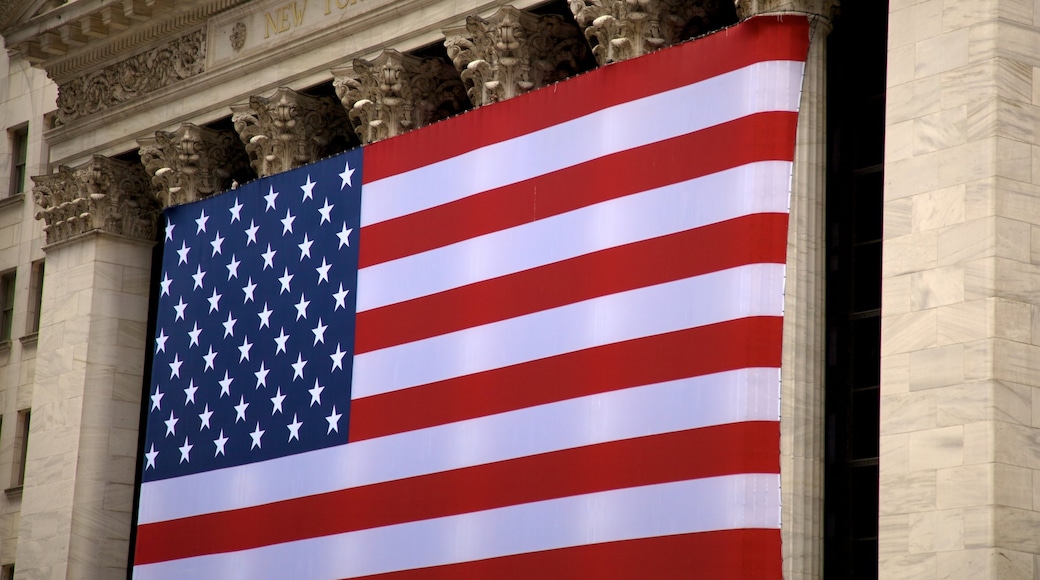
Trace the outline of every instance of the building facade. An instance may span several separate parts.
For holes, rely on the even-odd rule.
[[[1040,232],[1040,5],[1030,0],[845,0],[684,0],[539,2],[431,0],[10,0],[0,3],[0,29],[7,55],[0,57],[0,172],[0,483],[10,482],[0,500],[0,579],[123,578],[127,574],[152,286],[156,217],[164,206],[182,203],[413,128],[763,14],[807,14],[812,32],[799,120],[788,249],[781,434],[782,524],[785,578],[1040,578]]]

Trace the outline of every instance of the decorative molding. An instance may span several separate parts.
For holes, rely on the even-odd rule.
[[[142,162],[164,207],[191,202],[231,188],[234,176],[244,169],[248,161],[234,133],[214,130],[185,122],[174,132],[157,131],[154,138],[138,139]]]
[[[343,106],[348,112],[355,131],[362,143],[369,143],[397,135],[409,130],[419,128],[459,113],[470,106],[465,87],[451,64],[435,58],[422,59],[392,50],[386,50],[375,60],[355,59],[352,69],[334,70],[334,86]]]
[[[689,34],[708,32],[711,18],[719,12],[719,0],[605,0],[571,0],[570,8],[578,25],[583,28],[597,62],[601,65],[637,57],[674,44],[688,37],[687,30],[692,26],[695,30]]]
[[[40,209],[35,218],[45,220],[44,230],[48,244],[58,243],[91,231],[99,231],[147,240],[154,240],[156,233],[156,221],[162,207],[151,193],[147,174],[139,164],[117,160],[95,154],[90,161],[75,168],[60,165],[58,173],[31,177],[35,184],[33,196]]]
[[[177,82],[205,72],[206,39],[205,30],[198,30],[171,42],[102,69],[76,78],[58,86],[56,125],[64,125],[77,119],[116,106]]]
[[[347,115],[340,104],[332,97],[318,97],[302,94],[288,88],[280,87],[269,97],[251,96],[248,104],[232,106],[234,128],[245,145],[250,164],[260,177],[282,172],[315,161],[335,152],[329,149],[335,138],[349,133],[350,127]]]
[[[241,22],[236,22],[229,37],[230,44],[235,52],[240,51],[245,45],[247,34],[247,28],[245,24]]]
[[[467,17],[466,26],[444,29],[445,43],[449,57],[459,72],[472,102],[478,106],[507,99],[527,91],[556,82],[584,70],[584,63],[587,59],[588,47],[577,28],[559,15],[538,16],[509,6],[503,6],[492,16],[486,19],[476,16]]]
[[[742,19],[764,14],[796,13],[820,16],[830,21],[839,7],[839,0],[733,0],[738,16]]]

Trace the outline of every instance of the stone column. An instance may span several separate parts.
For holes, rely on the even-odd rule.
[[[810,17],[810,48],[803,83],[797,132],[788,237],[782,365],[781,435],[782,534],[784,579],[788,580],[819,579],[823,572],[823,528],[825,409],[825,278],[826,118],[826,38],[830,30],[830,17],[837,0],[737,0],[737,12],[743,18],[763,14],[794,13]]]
[[[151,257],[160,205],[153,194],[143,167],[99,156],[76,168],[62,167],[57,174],[35,177],[34,195],[40,210],[36,217],[45,221],[47,264],[21,513],[17,565],[19,578],[64,578],[73,579],[122,578],[125,574],[129,545],[145,351]]]
[[[628,0],[571,0],[570,8],[577,22],[583,29],[598,63],[602,65],[644,55],[655,50],[669,46],[689,37],[683,33],[692,23],[694,31],[709,32],[712,19],[719,11],[720,3],[713,0],[694,2],[687,0],[640,0],[635,2]]]
[[[234,127],[245,146],[250,164],[260,177],[277,174],[312,162],[339,151],[330,150],[330,146],[336,137],[349,134],[350,126],[344,109],[332,97],[317,97],[306,95],[283,87],[277,89],[270,97],[252,96],[247,104],[232,106]]]
[[[1040,12],[1033,1],[991,0],[965,3],[892,2],[889,21],[883,265],[879,571],[882,578],[1034,579],[1040,575],[1040,180]]]
[[[248,172],[246,155],[234,134],[185,123],[173,132],[157,131],[154,138],[138,139],[141,159],[164,206],[169,206],[191,202],[231,188],[234,176]]]
[[[449,57],[460,73],[470,98],[476,107],[510,98],[524,92],[556,82],[588,69],[588,46],[575,26],[556,14],[539,16],[508,6],[502,6],[495,14],[487,18],[468,16],[465,26],[444,29],[445,43]]]
[[[343,106],[348,112],[355,131],[363,144],[369,143],[396,135],[460,113],[470,106],[465,89],[456,70],[448,63],[435,58],[421,59],[386,49],[379,57],[371,61],[360,59],[353,60],[353,68],[333,70],[335,88]]]

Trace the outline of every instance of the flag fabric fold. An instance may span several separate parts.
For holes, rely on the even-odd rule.
[[[809,33],[805,18],[756,18],[704,38],[601,69],[556,85],[167,212],[134,554],[134,578],[689,578],[780,578],[779,393],[786,233],[797,114]]]

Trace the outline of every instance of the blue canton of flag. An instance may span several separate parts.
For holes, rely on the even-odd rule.
[[[145,448],[143,481],[152,481],[265,460],[345,443],[347,439],[355,316],[362,156],[360,149],[328,161],[253,182],[233,192],[167,210],[162,270]]]

